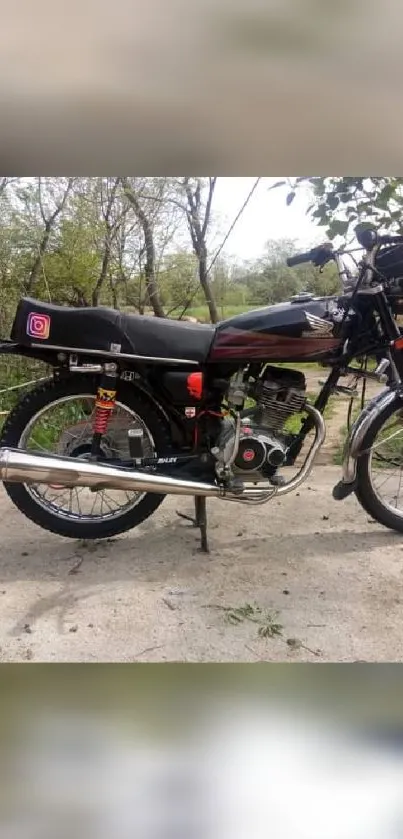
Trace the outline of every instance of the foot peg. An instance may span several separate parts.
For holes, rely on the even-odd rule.
[[[358,390],[355,388],[351,388],[347,386],[335,385],[332,389],[332,395],[347,396],[351,398],[358,398]],[[319,381],[319,386],[323,386],[327,383],[324,381]]]
[[[282,476],[278,475],[273,475],[270,479],[271,484],[276,487],[280,487],[285,485],[287,483],[286,479]]]
[[[339,501],[343,500],[353,493],[355,490],[356,485],[355,482],[350,483],[346,483],[341,480],[334,488],[332,492],[333,499]]]

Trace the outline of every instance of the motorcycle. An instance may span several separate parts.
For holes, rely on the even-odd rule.
[[[396,318],[403,310],[403,236],[381,236],[374,228],[355,232],[364,255],[353,276],[346,263],[346,252],[326,244],[287,259],[289,267],[311,262],[321,270],[332,260],[336,263],[342,286],[340,295],[318,298],[306,293],[282,303],[243,313],[212,326],[123,313],[109,308],[70,308],[22,297],[18,305],[10,338],[0,342],[0,352],[39,360],[52,367],[53,375],[29,391],[7,416],[0,441],[0,477],[13,504],[34,523],[61,536],[88,540],[112,537],[137,526],[154,513],[167,494],[194,496],[203,549],[207,550],[206,498],[216,498],[257,506],[296,490],[308,477],[326,436],[324,411],[332,394],[351,394],[355,388],[340,386],[341,377],[352,377],[355,383],[372,379],[385,385],[382,391],[359,411],[345,445],[342,477],[332,494],[339,501],[354,493],[371,517],[387,527],[403,533],[403,513],[398,506],[402,479],[403,403],[403,339]],[[314,402],[309,401],[302,364],[320,364],[330,372]],[[376,370],[369,370],[368,359],[375,359]],[[302,449],[313,436],[306,455]]]

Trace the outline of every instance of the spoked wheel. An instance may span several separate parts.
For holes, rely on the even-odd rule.
[[[165,496],[149,493],[105,489],[94,492],[84,487],[68,488],[57,485],[35,484],[31,485],[4,483],[7,493],[18,509],[39,526],[63,536],[74,538],[95,539],[110,537],[137,526],[154,512]],[[87,377],[80,379],[76,377],[64,382],[50,382],[30,392],[10,414],[4,427],[0,446],[5,447],[20,448],[32,453],[57,455],[83,459],[90,456],[92,437],[92,423],[97,387],[96,381]],[[126,462],[130,459],[128,443],[128,429],[137,428],[143,430],[143,449],[145,458],[169,450],[169,434],[165,423],[147,399],[128,385],[122,384],[119,388],[115,407],[101,445],[103,459]]]
[[[362,447],[364,453],[358,458],[357,481],[357,487],[356,494],[359,501],[366,511],[377,521],[387,527],[403,533],[403,406],[397,407],[395,403],[385,409],[371,426],[364,439]]]

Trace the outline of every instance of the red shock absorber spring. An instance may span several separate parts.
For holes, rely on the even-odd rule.
[[[93,425],[93,433],[102,435],[106,432],[109,420],[110,413],[108,409],[102,408],[96,406]]]
[[[93,433],[96,434],[102,435],[106,432],[111,414],[115,406],[116,392],[115,390],[107,390],[103,388],[99,388],[97,394],[93,424]]]

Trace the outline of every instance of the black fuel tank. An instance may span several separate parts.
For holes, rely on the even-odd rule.
[[[243,313],[218,324],[216,335],[209,357],[209,362],[256,361],[323,361],[341,345],[342,340],[339,326],[348,305],[345,298],[340,297],[316,298],[306,295],[301,295],[287,302]]]

